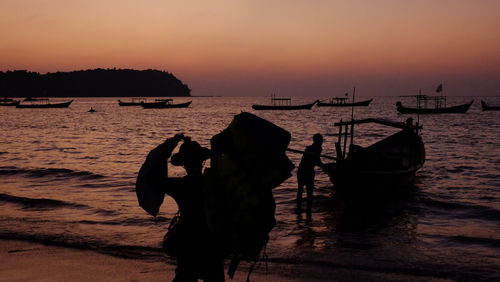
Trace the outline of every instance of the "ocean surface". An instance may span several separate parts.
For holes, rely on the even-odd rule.
[[[321,133],[325,135],[324,154],[333,156],[337,130],[333,125],[335,121],[350,119],[351,108],[316,108],[300,111],[252,111],[251,104],[268,104],[269,97],[195,97],[177,98],[175,102],[193,100],[191,107],[186,109],[143,109],[139,107],[118,107],[117,98],[77,98],[68,109],[19,109],[0,106],[0,238],[31,241],[77,248],[92,249],[115,255],[139,259],[173,261],[163,255],[160,245],[169,222],[177,209],[172,199],[166,198],[158,217],[152,218],[138,206],[134,188],[137,173],[148,152],[165,139],[182,132],[208,147],[210,138],[225,128],[235,115],[243,111],[252,112],[288,130],[293,135],[290,147],[301,150],[311,143],[313,134]],[[295,209],[296,185],[295,174],[274,191],[277,223],[266,249],[270,270],[282,275],[299,278],[322,274],[310,270],[334,268],[377,273],[409,274],[426,279],[439,278],[465,281],[500,280],[500,112],[481,112],[479,102],[482,98],[477,98],[467,114],[423,115],[418,119],[423,126],[422,137],[426,147],[427,158],[423,168],[418,172],[415,185],[404,197],[370,204],[347,203],[337,198],[327,176],[318,170],[313,211],[310,216]],[[403,121],[410,116],[398,114],[394,105],[399,97],[375,97],[370,107],[355,108],[355,118],[380,117]],[[396,131],[385,127],[365,125],[355,128],[356,144],[368,145]],[[449,97],[448,105],[469,102],[471,97]],[[177,167],[169,167],[170,176],[183,176],[183,170]],[[500,104],[500,97],[483,97],[491,104]],[[294,103],[312,102],[315,98],[293,98]],[[301,156],[290,152],[290,158],[297,166]],[[264,271],[265,266],[259,265],[256,271]],[[91,107],[97,109],[95,113],[86,112]],[[246,271],[244,264],[239,270]]]

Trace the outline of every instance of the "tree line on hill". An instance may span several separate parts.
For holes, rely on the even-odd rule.
[[[44,74],[23,70],[0,72],[0,96],[7,97],[161,97],[159,96],[167,97],[190,96],[191,89],[185,84],[171,73],[163,71],[150,69],[146,70],[118,69],[100,69],[82,70],[67,72],[57,72]]]

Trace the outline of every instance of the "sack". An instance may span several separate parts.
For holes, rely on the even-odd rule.
[[[176,257],[179,253],[181,242],[183,238],[182,233],[182,225],[180,222],[180,217],[179,212],[171,219],[167,232],[164,236],[162,246],[163,250],[168,256],[172,257]]]

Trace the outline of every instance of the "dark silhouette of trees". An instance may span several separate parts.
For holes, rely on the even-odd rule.
[[[43,74],[23,70],[0,72],[0,96],[11,97],[107,97],[149,97],[168,96],[172,97],[181,96],[190,96],[191,89],[172,74],[168,72],[150,69],[141,71],[129,69],[102,69],[71,71],[73,72],[59,72]]]

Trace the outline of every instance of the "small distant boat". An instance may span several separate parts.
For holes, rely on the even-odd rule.
[[[291,98],[278,98],[272,97],[271,100],[271,104],[269,105],[259,105],[255,104],[251,106],[255,110],[309,110],[318,102],[316,101],[310,104],[292,105],[291,100]]]
[[[187,101],[189,102],[175,104],[173,103],[173,99],[157,99],[157,102],[145,103],[141,104],[142,107],[146,109],[173,108],[185,108],[189,107],[192,102],[193,101]]]
[[[0,106],[15,106],[20,103],[20,101],[12,99],[13,98],[1,98],[0,101]]]
[[[482,111],[498,111],[500,110],[500,106],[495,106],[487,105],[486,102],[482,101],[481,100],[481,105]]]
[[[327,164],[325,169],[335,187],[336,191],[341,195],[353,196],[360,200],[364,197],[371,196],[386,196],[391,193],[396,192],[411,185],[416,173],[423,165],[425,161],[425,148],[419,132],[422,127],[418,124],[414,124],[411,118],[405,123],[390,121],[390,120],[369,118],[365,119],[334,123],[339,129],[339,137],[336,143],[337,159],[335,163]],[[401,129],[400,131],[381,140],[368,147],[363,147],[353,144],[354,125],[373,123]],[[348,155],[346,147],[350,138],[350,144]]]
[[[146,99],[142,98],[133,98],[132,100],[128,102],[124,101],[118,100],[119,106],[140,106],[144,103],[146,103]]]
[[[420,114],[430,114],[453,113],[465,113],[468,111],[474,100],[468,103],[454,106],[450,106],[450,107],[446,105],[446,96],[432,96],[424,95],[418,94],[420,95],[402,96],[403,97],[415,97],[417,100],[417,107],[409,107],[403,106],[401,102],[396,102],[397,111],[402,114],[409,114],[413,113]]]
[[[16,108],[64,108],[69,107],[73,100],[68,101],[66,102],[54,103],[50,103],[47,98],[42,100],[38,101],[38,103],[20,103],[16,105]]]
[[[92,107],[87,111],[91,113],[92,113],[96,112],[95,108],[94,110],[93,107]]]
[[[328,102],[319,101],[318,99],[315,104],[319,107],[340,107],[367,106],[371,103],[373,99],[366,100],[357,102],[348,102],[348,98],[346,97],[332,97],[334,98],[330,98]]]

